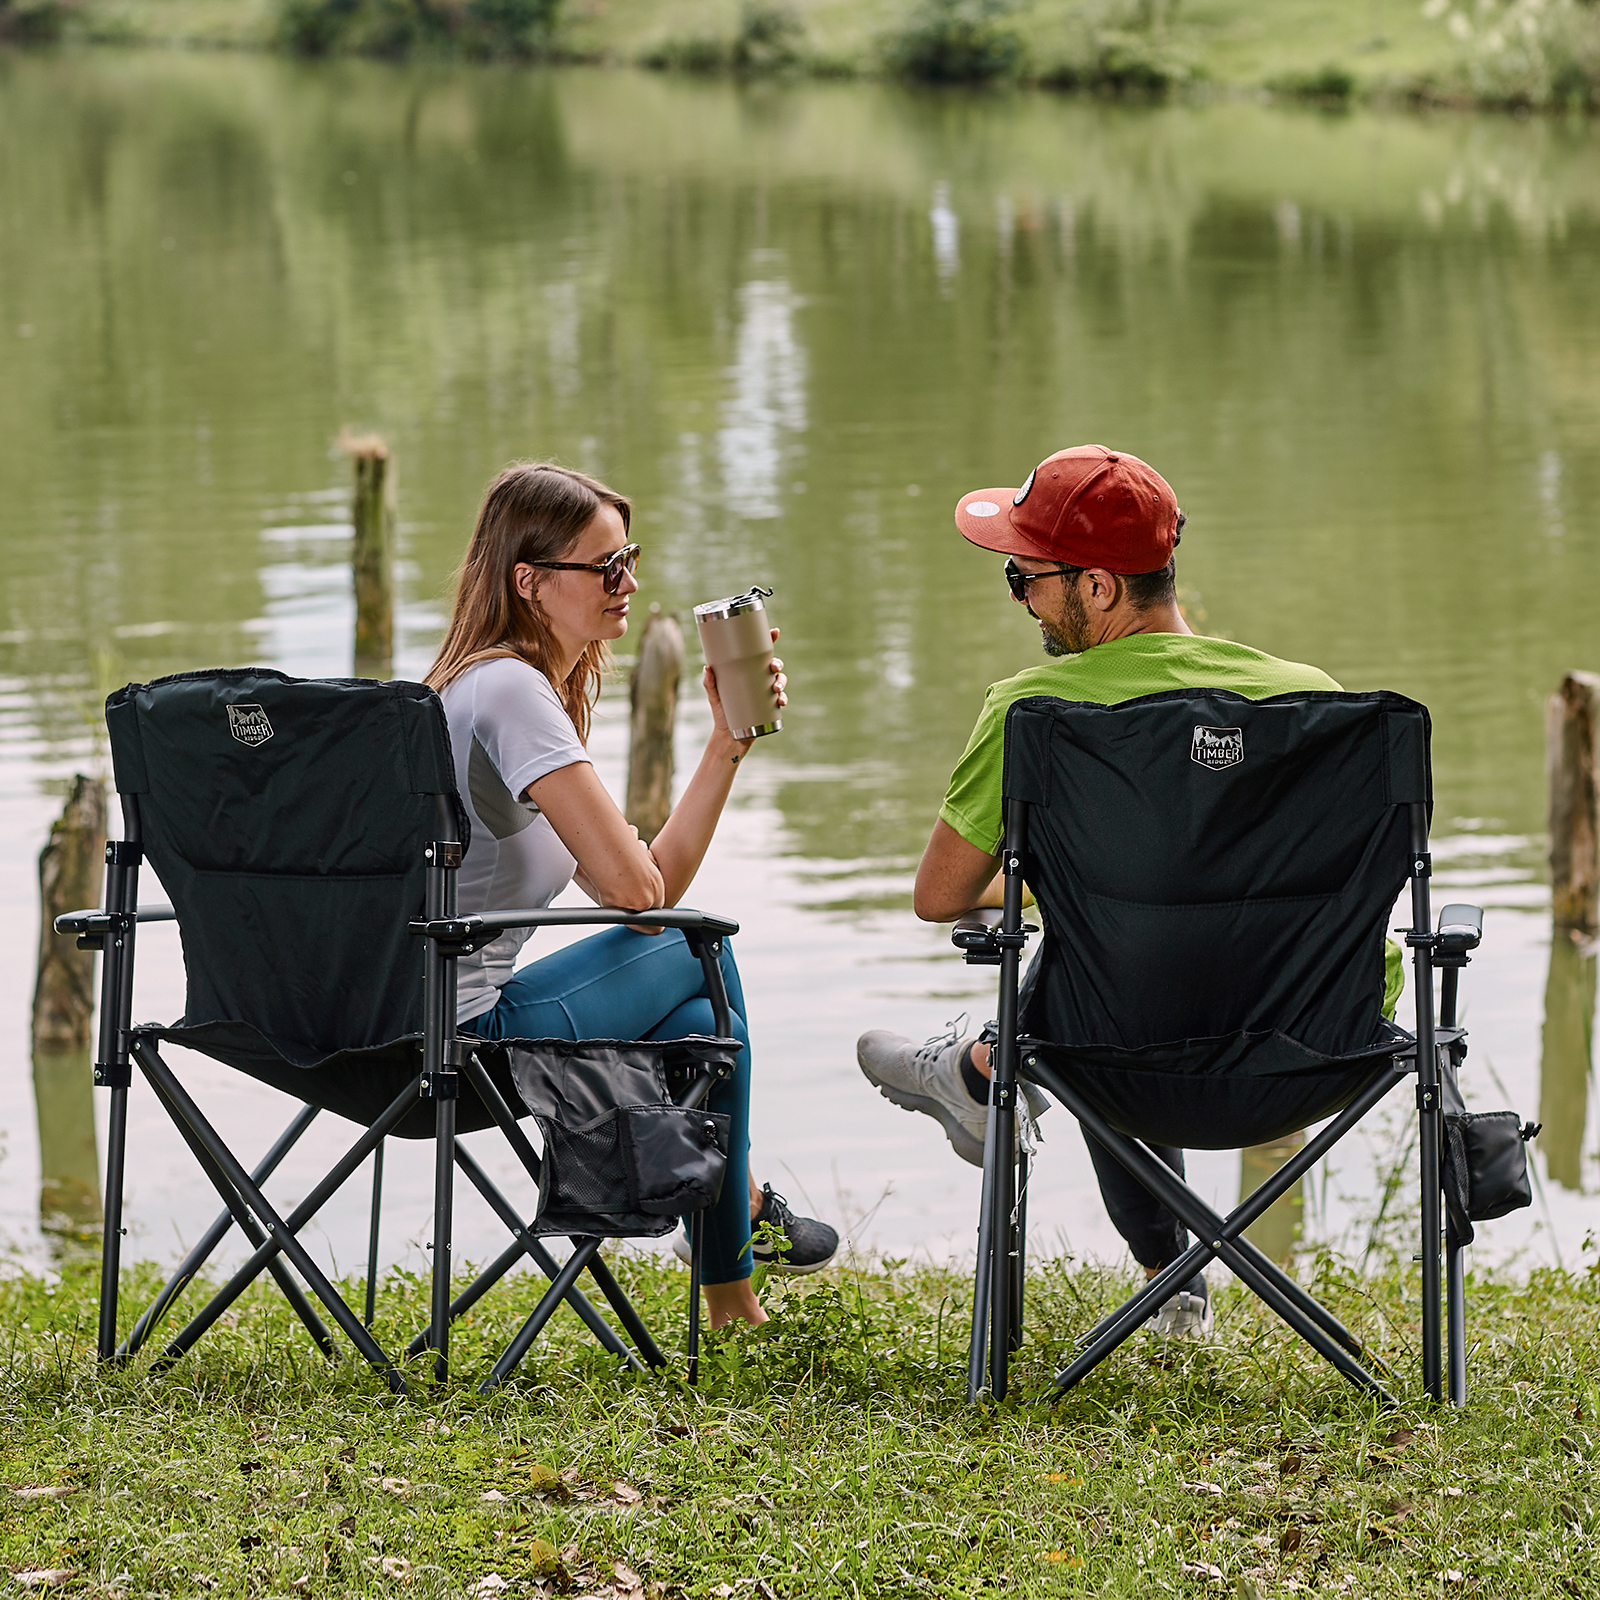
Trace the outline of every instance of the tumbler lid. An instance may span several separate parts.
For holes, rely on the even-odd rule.
[[[773,592],[770,588],[755,585],[742,594],[701,604],[694,608],[694,615],[698,623],[702,619],[731,617],[747,612],[764,608],[763,601],[765,597],[770,597]]]

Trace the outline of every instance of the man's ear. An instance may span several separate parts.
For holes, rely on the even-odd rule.
[[[1109,612],[1115,608],[1122,597],[1122,583],[1119,577],[1104,569],[1090,568],[1085,574],[1091,583],[1088,601],[1090,607],[1103,613]]]

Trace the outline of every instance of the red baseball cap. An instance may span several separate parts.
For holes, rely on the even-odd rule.
[[[1161,475],[1137,457],[1096,445],[1067,448],[1044,459],[1019,488],[982,489],[963,496],[954,512],[957,528],[968,540],[985,549],[1126,575],[1158,571],[1169,563],[1178,540],[1180,514],[1172,489]]]

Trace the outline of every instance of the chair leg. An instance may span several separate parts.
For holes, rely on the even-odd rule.
[[[378,1261],[385,1144],[381,1140],[373,1151],[373,1175],[369,1233],[369,1242],[365,1288],[364,1325],[370,1329],[375,1318],[375,1307]]]
[[[1026,1208],[1031,1162],[1027,1152],[1020,1154],[1017,1171],[1017,1191],[1010,1234],[1011,1271],[1010,1276],[1011,1305],[1009,1322],[1011,1351],[1021,1349],[1023,1338],[1026,1262]]]
[[[667,1358],[656,1343],[642,1319],[601,1256],[597,1255],[588,1264],[589,1273],[634,1342],[644,1363],[653,1368],[667,1365]]]
[[[984,1388],[987,1368],[994,1244],[997,1229],[996,1206],[997,1171],[997,1112],[991,1103],[986,1125],[982,1188],[975,1270],[967,1393],[968,1404],[974,1403]]]
[[[436,1103],[434,1254],[432,1284],[432,1314],[430,1342],[436,1354],[434,1377],[437,1384],[448,1382],[449,1316],[451,1279],[451,1239],[453,1220],[453,1178],[455,1162],[456,1099],[440,1098]]]
[[[687,1345],[688,1363],[687,1380],[690,1385],[698,1384],[701,1311],[701,1284],[703,1264],[704,1213],[697,1213],[690,1220],[691,1250]]]
[[[1446,1260],[1446,1295],[1448,1362],[1448,1395],[1451,1405],[1461,1406],[1466,1403],[1467,1393],[1463,1246],[1457,1241],[1452,1227],[1447,1241]]]
[[[157,1297],[141,1315],[116,1353],[119,1360],[129,1359],[136,1354],[172,1305],[204,1265],[234,1223],[233,1210],[225,1208],[214,1220],[205,1233],[170,1277]],[[318,1114],[320,1108],[307,1104],[300,1111],[251,1173],[252,1181],[259,1185],[267,1180]]]
[[[127,1121],[127,1086],[111,1089],[106,1168],[98,1338],[99,1359],[107,1363],[116,1359],[116,1339]]]
[[[992,1260],[989,1282],[991,1323],[989,1339],[989,1389],[994,1402],[1004,1401],[1008,1387],[1008,1372],[1011,1349],[1010,1315],[1012,1303],[1011,1265],[1012,1217],[1016,1185],[1015,1146],[1015,1111],[1009,1104],[996,1107],[996,1181],[991,1236]]]
[[[1435,1402],[1442,1399],[1441,1346],[1441,1233],[1442,1187],[1439,1150],[1439,1114],[1436,1108],[1419,1111],[1419,1143],[1421,1176],[1422,1361],[1424,1389]]]

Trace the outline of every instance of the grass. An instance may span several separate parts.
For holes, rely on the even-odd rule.
[[[519,1381],[485,1399],[472,1386],[531,1303],[536,1284],[515,1279],[459,1331],[456,1384],[433,1392],[419,1362],[413,1398],[397,1400],[359,1363],[324,1364],[273,1293],[254,1293],[171,1374],[98,1370],[92,1359],[95,1277],[90,1266],[0,1282],[0,1569],[60,1574],[63,1594],[829,1596],[1103,1595],[1590,1596],[1600,1591],[1594,1463],[1600,1443],[1595,1274],[1548,1272],[1471,1284],[1474,1397],[1464,1412],[1434,1410],[1417,1396],[1415,1281],[1360,1277],[1324,1258],[1306,1273],[1335,1309],[1403,1371],[1403,1408],[1385,1414],[1361,1398],[1245,1296],[1220,1291],[1218,1345],[1170,1354],[1142,1336],[1054,1408],[1030,1402],[1073,1337],[1128,1287],[1115,1273],[1043,1263],[1030,1282],[1030,1336],[1018,1364],[1022,1397],[990,1411],[963,1404],[964,1280],[947,1272],[889,1264],[766,1289],[775,1318],[764,1330],[715,1338],[698,1392],[669,1377],[619,1375],[564,1311],[534,1349]],[[626,1252],[617,1267],[655,1327],[680,1329],[684,1273]],[[377,1333],[392,1349],[426,1318],[426,1282],[397,1272],[381,1286]],[[125,1306],[156,1286],[145,1267]]]

